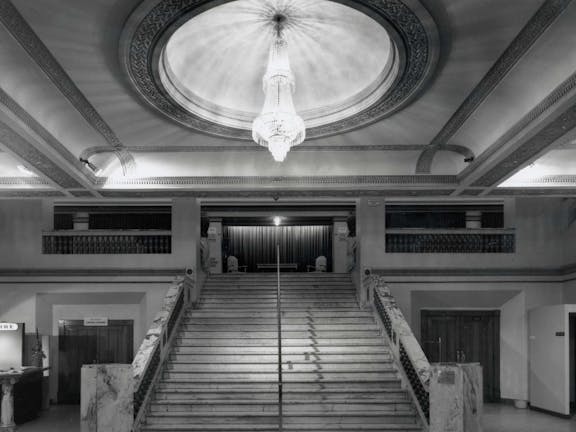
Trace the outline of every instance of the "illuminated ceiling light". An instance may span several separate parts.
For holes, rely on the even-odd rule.
[[[281,224],[282,218],[279,216],[274,216],[273,221],[275,226],[279,226]]]
[[[275,36],[270,50],[267,70],[263,78],[263,88],[265,95],[265,101],[261,113],[254,121],[252,127],[253,140],[260,145],[268,148],[275,161],[282,163],[291,147],[301,144],[305,138],[305,125],[302,119],[296,112],[293,102],[292,95],[295,90],[295,80],[290,65],[288,54],[288,46],[283,34],[283,30],[286,19],[285,15],[277,14],[273,17],[275,24]]]
[[[20,172],[27,176],[32,177],[36,177],[37,175],[33,172],[24,166],[22,165],[18,165],[17,168]]]

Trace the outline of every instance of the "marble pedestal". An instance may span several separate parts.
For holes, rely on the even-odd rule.
[[[133,402],[134,384],[132,366],[120,364],[105,364],[103,365],[86,365],[82,367],[81,376],[81,432],[130,432],[134,423]]]
[[[14,422],[14,408],[13,389],[14,385],[22,375],[19,373],[7,373],[5,374],[0,374],[0,383],[2,392],[1,401],[1,407],[0,430],[2,432],[13,432],[16,430],[16,426]]]
[[[482,432],[483,395],[482,368],[479,364],[472,363],[468,364],[432,364],[432,374],[430,384],[430,427],[429,432]]]

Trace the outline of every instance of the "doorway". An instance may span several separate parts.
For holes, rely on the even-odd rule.
[[[133,361],[133,320],[110,320],[107,326],[97,327],[85,326],[83,320],[59,320],[58,365],[58,404],[80,404],[81,370],[82,365],[89,364],[116,363],[127,364]]]
[[[570,392],[570,411],[573,415],[576,411],[576,313],[569,313],[569,350]]]
[[[500,311],[496,310],[421,310],[421,334],[422,348],[431,363],[444,362],[450,363],[455,362],[467,363],[476,362],[481,364],[483,368],[483,393],[485,402],[500,402]]]

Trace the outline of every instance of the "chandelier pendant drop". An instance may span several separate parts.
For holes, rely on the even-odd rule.
[[[263,78],[263,88],[265,95],[265,100],[263,108],[260,114],[254,121],[252,127],[253,140],[260,145],[268,148],[272,154],[275,161],[282,162],[286,156],[291,147],[301,144],[305,138],[305,125],[302,119],[295,111],[292,96],[295,90],[295,80],[290,65],[288,54],[288,45],[283,33],[283,24],[286,19],[283,15],[276,15],[274,19],[275,23],[275,36],[270,50],[267,70]]]

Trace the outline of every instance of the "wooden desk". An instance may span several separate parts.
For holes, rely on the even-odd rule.
[[[278,266],[276,263],[272,264],[257,263],[257,271],[276,271]],[[280,263],[279,266],[281,271],[292,271],[296,272],[298,268],[298,264],[296,263]]]

